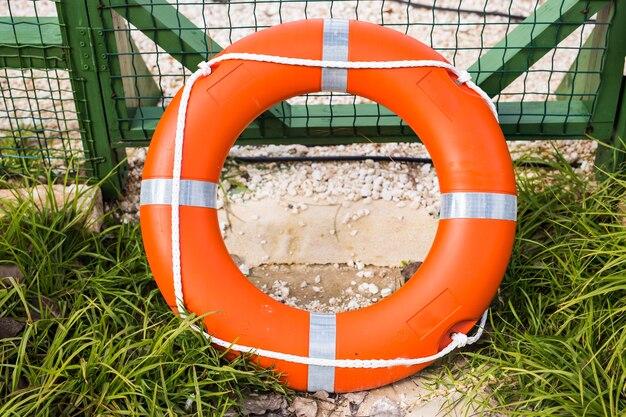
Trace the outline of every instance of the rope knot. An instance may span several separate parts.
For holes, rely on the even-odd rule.
[[[454,333],[451,335],[451,339],[456,343],[458,348],[462,348],[468,344],[469,337],[465,334],[461,333]]]
[[[469,72],[464,70],[459,70],[457,77],[457,83],[460,85],[468,82],[472,80],[472,78]]]
[[[198,64],[198,68],[200,69],[201,73],[203,76],[207,76],[211,74],[212,70],[210,64],[207,62],[205,61]]]

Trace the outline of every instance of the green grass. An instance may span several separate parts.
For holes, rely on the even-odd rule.
[[[148,270],[137,225],[115,224],[107,214],[101,233],[89,232],[74,207],[35,209],[31,201],[17,201],[0,221],[0,262],[19,265],[26,278],[0,287],[0,316],[21,319],[27,325],[17,337],[0,340],[0,416],[183,415],[221,415],[238,404],[244,391],[264,389],[283,390],[270,372],[258,370],[242,358],[230,364],[198,334],[189,329],[190,321],[175,318],[163,301]],[[492,307],[487,341],[476,351],[464,354],[470,363],[442,369],[445,378],[456,378],[456,392],[462,391],[469,410],[477,403],[500,414],[531,416],[624,416],[626,412],[626,225],[626,177],[613,175],[598,183],[578,177],[562,159],[556,158],[553,169],[519,177],[519,219],[516,243],[508,272]]]
[[[563,160],[556,158],[553,170],[536,172],[536,176],[518,178],[519,214],[516,243],[509,268],[491,310],[490,344],[469,355],[470,364],[456,372],[458,376],[469,368],[478,381],[465,399],[507,415],[542,416],[626,416],[626,177],[613,175],[598,183],[578,177]]]
[[[0,263],[20,266],[24,279],[4,279],[0,291],[0,317],[16,319],[26,325],[16,337],[0,339],[0,416],[145,416],[178,415],[219,416],[230,410],[236,410],[243,393],[249,390],[284,390],[269,371],[255,369],[252,363],[241,358],[230,364],[199,334],[189,328],[192,321],[176,319],[164,302],[150,273],[143,249],[138,225],[116,224],[106,214],[101,232],[90,232],[83,218],[76,215],[76,202],[60,209],[51,203],[39,210],[27,199],[1,207],[4,215],[0,220]]]
[[[0,129],[0,171],[13,175],[28,174],[42,174],[45,170],[44,162],[45,160],[41,145],[45,140],[41,139],[36,133],[29,129],[23,129],[21,128],[12,132]]]

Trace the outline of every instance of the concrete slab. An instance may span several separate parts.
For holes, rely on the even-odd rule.
[[[308,202],[291,203],[266,199],[226,205],[220,212],[220,220],[225,226],[225,242],[230,252],[239,255],[249,267],[267,263],[284,264],[323,264],[346,263],[350,260],[362,262],[367,265],[386,266],[400,266],[403,261],[423,261],[434,239],[438,221],[424,210],[400,207],[395,202],[375,201],[371,203],[316,204]]]

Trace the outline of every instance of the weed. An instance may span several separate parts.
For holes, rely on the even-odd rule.
[[[34,131],[29,129],[19,129],[4,135],[0,136],[0,171],[10,174],[37,174],[43,171],[45,158],[43,152],[41,135]],[[6,131],[0,130],[0,134],[6,133]]]
[[[504,414],[530,416],[622,416],[626,408],[626,212],[623,202],[626,196],[626,177],[622,174],[608,174],[600,183],[578,176],[562,158],[556,158],[551,169],[518,177],[519,213],[516,243],[509,267],[491,311],[491,342],[475,353],[469,353],[470,365],[481,382],[467,392],[468,412],[473,401]]]
[[[102,220],[104,225],[100,232],[90,231],[82,217],[76,215],[75,203],[56,208],[51,198],[44,208],[38,208],[28,199],[19,199],[15,202],[2,204],[0,222],[0,263],[17,265],[25,276],[20,280],[2,280],[6,287],[0,295],[0,316],[22,321],[26,327],[15,337],[0,339],[0,415],[4,416],[189,415],[218,416],[236,408],[245,390],[284,390],[273,373],[257,368],[243,357],[227,363],[223,358],[223,352],[214,349],[203,336],[190,329],[196,317],[182,320],[175,317],[163,300],[149,271],[137,224],[115,224],[108,213]]]

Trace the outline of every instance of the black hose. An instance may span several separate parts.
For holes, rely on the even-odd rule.
[[[381,155],[370,156],[364,155],[317,155],[315,156],[259,156],[231,157],[235,161],[245,163],[278,163],[301,162],[321,162],[362,161],[369,160],[387,162],[425,163],[432,163],[431,158],[421,157],[410,157],[400,156],[396,157]]]
[[[439,6],[433,4],[429,4],[419,3],[413,1],[407,0],[390,0],[394,2],[408,5],[412,7],[430,10],[435,10],[458,13],[473,14],[481,16],[492,16],[503,17],[508,19],[512,21],[522,21],[526,19],[526,16],[518,15],[514,15],[509,13],[503,12],[481,10],[458,8]]]
[[[376,155],[372,156],[362,155],[317,155],[313,156],[240,156],[230,157],[233,161],[241,163],[284,163],[307,162],[353,162],[369,160],[380,162],[395,162],[425,164],[432,164],[432,159],[425,157],[416,157],[398,156]],[[523,160],[515,162],[515,165],[522,168],[553,168],[554,165],[537,161],[531,161]],[[578,168],[582,165],[578,162],[574,162],[569,165],[574,168]]]

